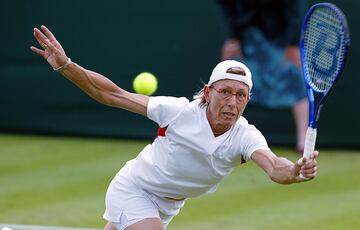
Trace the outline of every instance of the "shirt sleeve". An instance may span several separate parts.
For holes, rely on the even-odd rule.
[[[262,149],[266,150],[270,150],[270,149],[265,138],[260,131],[255,128],[254,126],[250,125],[249,129],[244,137],[243,143],[244,143],[242,151],[242,155],[246,161],[252,160],[251,159],[251,155],[257,150]]]
[[[178,117],[185,108],[189,103],[189,100],[184,97],[179,98],[173,97],[162,96],[158,96],[156,97],[150,97],[149,100],[147,108],[147,117],[155,122],[161,127],[165,127],[167,126]]]

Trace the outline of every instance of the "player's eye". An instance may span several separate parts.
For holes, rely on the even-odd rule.
[[[226,96],[226,97],[231,95],[231,92],[229,90],[223,89],[222,91],[221,89],[221,94],[225,96]]]
[[[239,92],[241,93],[237,93],[237,97],[240,101],[241,100],[245,99],[246,96],[245,93]]]

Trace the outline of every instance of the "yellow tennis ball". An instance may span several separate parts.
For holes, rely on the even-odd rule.
[[[133,83],[133,87],[136,93],[147,95],[152,95],[157,89],[158,84],[157,79],[153,74],[146,72],[142,72],[144,73],[141,73],[135,77]]]

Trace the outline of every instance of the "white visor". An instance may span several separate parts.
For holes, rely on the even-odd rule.
[[[251,73],[248,67],[242,63],[234,60],[227,60],[219,63],[213,70],[208,83],[210,85],[217,81],[227,79],[240,81],[246,84],[249,88],[249,92],[251,91],[253,83],[252,82],[251,77]],[[245,76],[237,74],[229,73],[226,72],[231,68],[235,68],[233,67],[238,67],[244,70],[245,72]]]

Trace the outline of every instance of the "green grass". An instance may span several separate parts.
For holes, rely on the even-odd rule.
[[[111,179],[127,160],[132,159],[150,141],[137,141],[106,139],[0,135],[0,223],[4,223],[102,228],[105,223],[102,219],[105,192]],[[360,229],[360,151],[352,150],[320,150],[318,178],[311,182],[287,186],[275,184],[252,162],[238,168],[228,177],[224,179],[216,193],[189,200],[178,216],[174,218],[168,229],[178,230],[183,229],[205,230],[220,229],[314,229]],[[274,148],[276,154],[296,160],[295,152],[286,149]]]

